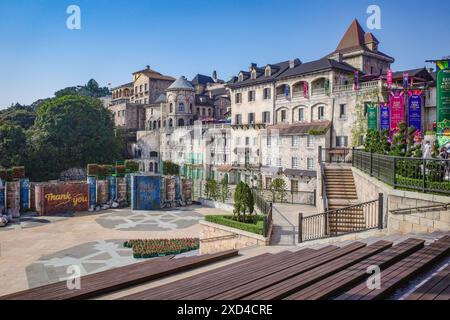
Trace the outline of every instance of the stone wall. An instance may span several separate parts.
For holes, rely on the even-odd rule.
[[[397,214],[393,214],[389,211],[403,209],[436,205],[450,203],[450,197],[409,191],[397,190],[366,174],[353,167],[353,174],[358,194],[358,200],[361,202],[371,201],[377,199],[379,193],[384,194],[384,222],[390,233],[419,233],[439,231],[450,231],[450,210],[417,213]]]
[[[269,245],[270,239],[263,236],[240,230],[204,221],[200,221],[200,254],[207,254],[225,251],[232,249],[239,249],[254,246],[265,246]]]

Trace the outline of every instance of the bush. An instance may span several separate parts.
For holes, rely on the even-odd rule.
[[[126,171],[130,173],[134,173],[139,171],[139,162],[132,160],[126,160],[125,163],[125,167]]]
[[[24,179],[25,177],[25,167],[21,166],[17,166],[19,167],[13,167],[12,170],[12,178],[15,180]]]
[[[286,182],[281,178],[276,178],[271,183],[269,188],[272,193],[272,199],[274,203],[278,200],[282,203],[284,202],[287,194],[287,190],[286,192],[287,187]]]
[[[208,179],[206,182],[205,187],[205,193],[208,199],[215,200],[216,202],[219,197],[219,190],[218,185],[216,180],[212,179]]]
[[[0,179],[4,181],[12,181],[13,179],[13,171],[12,169],[0,168]]]
[[[189,251],[193,250],[197,250],[199,247],[199,238],[182,238],[180,239],[169,239],[131,240],[125,242],[123,247],[132,248],[133,250],[133,258],[151,258],[159,256],[171,255],[178,254]]]
[[[206,221],[218,224],[237,229],[257,234],[262,235],[264,234],[264,216],[258,215],[253,216],[252,223],[245,223],[240,221],[236,221],[232,215],[209,215],[205,216],[205,221]]]
[[[91,176],[95,176],[98,175],[98,171],[99,167],[97,164],[88,164],[87,167],[87,175]]]
[[[125,166],[123,165],[116,165],[115,168],[115,172],[117,175],[121,175],[125,174],[126,170]]]
[[[250,215],[254,212],[254,201],[252,191],[248,185],[241,181],[237,186],[234,195],[234,205],[233,216],[236,220],[241,221],[246,221],[246,212]],[[242,219],[241,217],[242,214]]]
[[[162,171],[164,175],[179,175],[180,170],[180,166],[170,161],[164,161],[163,164],[163,169]]]

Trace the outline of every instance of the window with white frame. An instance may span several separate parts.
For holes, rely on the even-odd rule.
[[[278,158],[277,161],[277,165],[278,167],[282,167],[282,158]]]
[[[280,118],[281,122],[286,122],[287,120],[287,114],[286,110],[281,110],[280,115],[281,115]]]
[[[339,111],[339,118],[341,119],[345,119],[346,117],[346,104],[340,104]]]
[[[292,163],[292,169],[298,169],[299,167],[299,161],[298,157],[292,157],[291,161]]]
[[[271,89],[269,88],[265,88],[263,91],[263,98],[264,100],[271,99]]]
[[[348,137],[346,136],[336,136],[336,147],[347,147],[348,145]]]
[[[307,158],[307,170],[312,171],[314,170],[314,159],[312,158]]]
[[[248,124],[255,124],[255,113],[248,113]]]
[[[307,138],[307,148],[313,148],[314,146],[314,136],[310,135],[308,135]]]
[[[255,91],[252,90],[248,92],[248,101],[251,102],[255,101]]]
[[[239,125],[242,124],[242,115],[240,114],[236,114],[235,117],[235,124]]]
[[[305,119],[304,114],[304,108],[299,108],[298,113],[298,121],[300,122],[304,122]]]
[[[271,136],[267,136],[267,146],[271,146],[272,144],[272,138],[271,140],[272,137]]]
[[[270,123],[270,112],[267,111],[262,113],[263,123]]]
[[[269,67],[268,66],[265,70],[265,77],[270,77],[271,75],[271,68]]]
[[[179,103],[179,112],[185,112],[185,107],[184,103]]]
[[[296,180],[291,180],[291,191],[296,192],[298,191],[298,181]]]
[[[298,147],[300,144],[300,137],[298,136],[292,136],[292,147]]]
[[[236,93],[235,96],[235,100],[236,104],[242,103],[242,93]]]
[[[319,106],[318,109],[318,120],[323,120],[324,118],[324,106]]]

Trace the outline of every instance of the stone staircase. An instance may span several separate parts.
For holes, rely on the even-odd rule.
[[[324,167],[324,179],[328,203],[328,211],[342,209],[329,215],[329,228],[331,233],[339,234],[343,233],[354,232],[364,229],[366,224],[363,209],[358,207],[354,208],[348,208],[358,204],[358,197],[351,167],[343,166]]]

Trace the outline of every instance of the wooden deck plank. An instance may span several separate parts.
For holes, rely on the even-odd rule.
[[[437,298],[441,293],[445,291],[448,286],[450,286],[450,264],[445,268],[438,272],[422,285],[417,288],[404,300],[433,300]]]
[[[0,297],[0,300],[54,300],[77,299],[86,299],[125,288],[134,285],[195,268],[239,255],[237,250],[229,250],[229,251],[213,254],[174,259],[156,259],[88,275],[81,277],[81,288],[77,290],[71,290],[67,288],[67,282],[63,281],[39,287]]]
[[[287,264],[291,264],[300,259],[307,259],[312,255],[321,255],[319,250],[306,249],[292,253],[292,255],[284,259],[275,254],[272,260],[266,259],[263,263],[244,266],[238,263],[233,270],[224,270],[207,275],[199,275],[177,281],[155,288],[122,298],[123,299],[134,299],[157,300],[169,299],[173,300],[180,299],[187,299],[192,300],[197,294],[208,292],[208,290],[216,290],[224,287],[230,285],[235,279],[246,275],[250,277],[257,275],[266,270],[270,270],[275,267],[281,269]]]
[[[305,273],[296,276],[274,285],[272,285],[251,295],[244,297],[243,300],[271,300],[282,299],[323,279],[352,265],[356,264],[369,257],[385,250],[392,246],[392,242],[383,241],[379,241],[336,260],[332,261],[321,266],[313,269]]]
[[[410,279],[419,272],[422,271],[447,254],[450,250],[450,237],[445,237],[424,248],[407,257],[381,272],[381,276],[382,280],[381,285],[381,289],[371,289],[367,288],[366,284],[362,283],[337,297],[337,300],[361,300],[381,299],[387,296],[402,284]]]
[[[349,267],[318,282],[301,290],[286,298],[286,300],[309,300],[328,299],[366,280],[369,275],[367,272],[368,267],[375,265],[380,267],[382,269],[386,268],[405,257],[422,248],[424,244],[424,240],[414,239],[408,239],[393,247],[379,253],[359,263]]]

